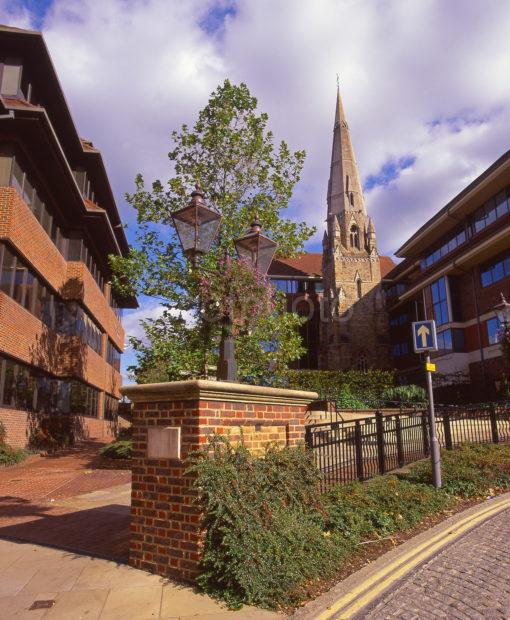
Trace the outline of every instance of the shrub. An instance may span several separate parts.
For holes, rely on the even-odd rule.
[[[382,395],[382,399],[401,405],[423,405],[427,403],[427,398],[425,389],[417,385],[403,385],[386,389]]]
[[[309,453],[301,449],[268,449],[263,457],[254,457],[242,445],[234,446],[225,438],[216,437],[211,440],[210,451],[202,451],[192,456],[189,469],[197,475],[195,485],[198,495],[198,502],[204,514],[202,525],[205,531],[203,557],[198,584],[209,594],[226,600],[231,607],[238,607],[243,603],[272,607],[294,603],[302,599],[307,581],[332,574],[346,551],[332,537],[325,535],[317,505],[319,474]]]
[[[115,441],[104,447],[100,449],[100,455],[105,458],[114,459],[131,459],[133,452],[133,443],[131,439],[124,439]]]
[[[285,376],[286,386],[292,388],[314,391],[318,393],[320,399],[329,399],[337,401],[339,406],[348,408],[353,404],[353,408],[378,407],[381,403],[384,391],[394,386],[395,378],[393,371],[369,370],[365,372],[356,370],[342,371],[302,370],[288,370]]]
[[[324,508],[327,516],[325,520],[326,528],[339,534],[352,544],[357,544],[363,540],[383,537],[393,532],[412,528],[427,516],[445,508],[450,500],[447,494],[424,484],[414,484],[391,475],[374,478],[365,483],[354,482],[342,486],[338,485],[324,495]]]
[[[450,494],[468,497],[486,494],[490,489],[503,489],[510,488],[510,445],[466,445],[452,451],[442,451],[442,488]],[[430,461],[422,461],[413,465],[405,477],[409,482],[432,484],[432,478]]]
[[[0,446],[0,465],[12,465],[18,463],[22,461],[28,456],[28,452],[26,450],[13,448],[3,443]]]

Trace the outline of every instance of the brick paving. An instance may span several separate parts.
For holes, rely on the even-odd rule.
[[[98,457],[98,449],[104,444],[89,442],[67,451],[48,457],[35,456],[16,466],[0,469],[0,537],[9,538],[70,549],[95,555],[123,560],[127,559],[129,522],[129,509],[124,494],[119,502],[119,494],[131,481],[131,471],[115,469],[101,469]],[[86,493],[110,490],[98,502],[92,494],[92,501],[70,501]]]
[[[398,618],[408,620],[429,620],[442,618],[460,620],[510,619],[510,510],[506,510],[476,528],[435,556],[408,576],[369,611],[363,610],[359,618],[377,620]]]

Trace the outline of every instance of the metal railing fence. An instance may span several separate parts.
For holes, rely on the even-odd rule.
[[[323,487],[327,488],[334,484],[362,480],[397,469],[428,456],[430,445],[428,415],[426,411],[410,411],[393,415],[384,415],[379,410],[374,415],[360,420],[331,422],[308,425],[305,431],[305,445],[313,452],[316,463],[323,475]],[[439,407],[436,411],[437,435],[442,448],[451,449],[466,443],[486,444],[510,442],[510,403],[460,407]]]

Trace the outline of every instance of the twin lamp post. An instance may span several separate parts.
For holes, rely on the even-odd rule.
[[[190,261],[193,269],[197,269],[199,258],[209,252],[220,227],[222,216],[215,210],[207,206],[204,198],[204,194],[198,182],[191,196],[191,201],[187,206],[173,213],[172,218],[184,256]],[[259,271],[264,276],[267,272],[277,248],[277,243],[262,234],[260,221],[256,217],[246,235],[235,240],[234,244],[238,257],[245,260]],[[235,345],[232,331],[233,321],[231,314],[227,314],[223,317],[217,376],[218,380],[235,382],[237,378],[237,369],[235,357]]]

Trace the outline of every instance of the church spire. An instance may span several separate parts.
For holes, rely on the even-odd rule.
[[[337,93],[330,173],[328,188],[328,216],[350,211],[366,213],[359,174],[341,97],[337,78]]]

